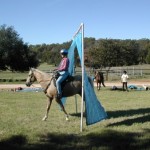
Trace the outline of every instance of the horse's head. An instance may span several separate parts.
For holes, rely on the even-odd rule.
[[[26,82],[26,86],[30,87],[36,80],[35,76],[34,75],[34,70],[36,69],[32,68],[29,70],[28,78],[27,76]]]
[[[95,71],[95,76],[99,76],[99,71]]]

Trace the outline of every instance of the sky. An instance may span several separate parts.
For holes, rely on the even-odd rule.
[[[146,38],[150,39],[150,0],[0,0],[0,26],[4,24],[8,26],[13,26],[15,31],[18,33],[20,38],[22,38],[25,43],[36,45],[37,44],[44,44],[61,43],[67,42],[71,40],[81,24],[82,22],[84,25],[84,37],[92,37],[96,39],[106,38],[111,39],[139,39]]]

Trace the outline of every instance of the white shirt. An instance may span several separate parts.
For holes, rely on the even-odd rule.
[[[128,77],[129,78],[127,74],[123,74],[121,77],[122,82],[127,82]]]

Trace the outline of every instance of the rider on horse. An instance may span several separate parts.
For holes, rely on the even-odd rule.
[[[60,52],[62,59],[60,63],[58,68],[56,69],[60,75],[57,80],[56,82],[57,94],[56,98],[61,99],[62,95],[61,83],[67,78],[69,74],[68,70],[69,66],[69,59],[67,58],[68,52],[68,50],[64,49],[63,48]]]

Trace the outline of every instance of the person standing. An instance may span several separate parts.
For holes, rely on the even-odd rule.
[[[67,78],[69,74],[68,70],[69,66],[69,60],[67,56],[68,54],[68,50],[64,49],[63,48],[60,52],[62,59],[60,63],[58,69],[57,67],[57,71],[58,71],[60,75],[56,81],[57,94],[56,98],[61,99],[62,97],[61,83]]]
[[[124,71],[121,77],[122,85],[123,92],[124,91],[126,91],[124,90],[129,91],[127,85],[129,76],[128,75],[126,71]]]

